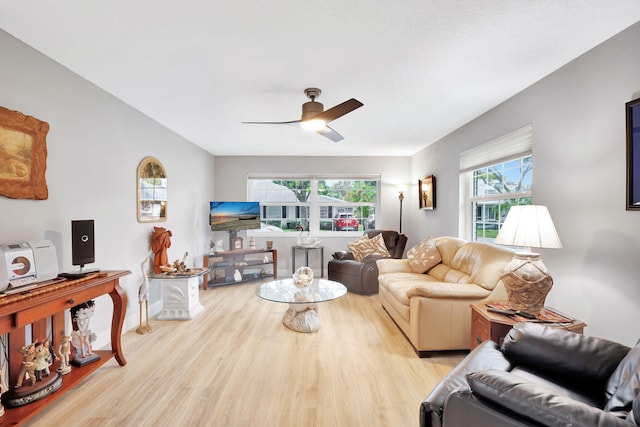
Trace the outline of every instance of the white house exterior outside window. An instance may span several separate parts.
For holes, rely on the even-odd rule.
[[[491,242],[495,239],[510,207],[516,205],[531,204],[533,163],[532,154],[533,129],[530,124],[512,132],[463,152],[460,156],[460,213],[461,235],[469,240]]]
[[[352,232],[359,235],[367,227],[379,206],[380,175],[281,175],[249,174],[247,181],[247,201],[260,201],[261,211],[262,233],[279,233],[297,231],[301,229],[317,234],[324,234]]]

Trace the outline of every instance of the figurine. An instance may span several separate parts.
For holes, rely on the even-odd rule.
[[[3,393],[4,393],[8,391],[8,387],[5,380],[5,369],[4,367],[0,367],[0,398]],[[5,412],[4,407],[1,403],[0,406],[0,418]]]
[[[63,335],[59,346],[58,351],[60,359],[60,363],[57,372],[64,374],[70,373],[71,369],[69,361],[71,350],[70,345],[71,347],[71,336]]]
[[[242,276],[241,272],[237,269],[236,269],[233,276],[235,281],[240,281],[242,280]]]
[[[149,283],[145,267],[149,257],[147,255],[141,264],[141,269],[143,280],[138,292],[139,306],[139,326],[136,330],[137,333],[142,334],[149,333],[152,331],[149,322]],[[143,302],[145,305],[146,320],[146,324],[147,325],[143,326],[142,312],[142,308]]]
[[[256,248],[255,238],[251,237],[249,243],[249,247],[251,250],[255,250]]]
[[[47,370],[47,376],[51,375],[50,374],[50,368],[53,364],[54,361],[59,359],[55,352],[55,350],[53,345],[47,338],[44,342],[44,347],[48,349],[48,353],[45,358],[47,362],[48,367]]]
[[[76,349],[76,359],[80,354],[82,358],[93,355],[92,348],[92,343],[96,340],[96,335],[89,328],[90,320],[94,313],[95,305],[93,299],[71,308],[72,321],[76,324],[77,329],[73,331],[71,335],[72,343]]]
[[[35,342],[35,357],[34,361],[36,381],[42,381],[43,375],[48,376],[50,375],[49,365],[48,364],[47,359],[49,355],[49,351],[48,347],[45,347],[43,342]]]
[[[36,380],[34,358],[35,360],[35,348],[33,344],[22,347],[19,351],[23,356],[23,360],[15,389],[20,388],[25,380],[29,379],[32,387],[35,384]]]
[[[153,227],[154,229],[152,236],[152,250],[154,253],[154,273],[159,274],[163,272],[160,266],[166,266],[168,263],[167,249],[171,246],[171,240],[172,232],[162,227]]]

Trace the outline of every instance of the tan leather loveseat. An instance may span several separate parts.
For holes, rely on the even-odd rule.
[[[384,308],[403,332],[421,357],[425,356],[434,351],[470,349],[471,316],[470,303],[481,303],[491,300],[506,300],[507,296],[501,278],[504,267],[512,260],[513,251],[491,244],[467,241],[451,237],[439,237],[434,239],[438,250],[442,258],[441,262],[423,274],[413,272],[407,259],[382,259],[377,261],[379,276],[379,297]]]

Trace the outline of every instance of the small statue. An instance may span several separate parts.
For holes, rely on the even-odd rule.
[[[25,380],[29,380],[31,386],[35,385],[36,381],[35,369],[35,365],[34,361],[36,356],[35,353],[35,348],[33,344],[29,344],[19,349],[20,352],[23,356],[23,360],[15,389],[20,388]]]
[[[233,276],[235,281],[241,281],[242,279],[242,275],[238,269],[236,269]]]
[[[86,302],[71,308],[72,321],[73,320],[77,327],[71,334],[72,343],[76,349],[76,359],[80,357],[83,358],[93,355],[92,344],[96,338],[96,334],[91,331],[89,327],[91,317],[94,315],[95,305],[93,299]]]
[[[154,229],[152,236],[152,250],[154,253],[154,274],[160,274],[163,272],[160,266],[166,266],[168,263],[167,249],[171,246],[171,240],[172,232],[162,227],[153,227]]]
[[[0,397],[2,396],[1,395],[8,391],[8,387],[6,382],[5,379],[5,369],[4,367],[0,367]],[[4,407],[1,403],[0,406],[0,417],[4,415],[5,411]]]
[[[143,282],[140,287],[138,292],[139,306],[139,326],[136,330],[137,333],[142,334],[149,333],[152,331],[151,327],[149,323],[149,308],[148,304],[149,296],[149,282],[145,267],[149,257],[147,256],[142,262],[140,267],[142,272]],[[146,325],[143,326],[142,311],[143,302],[145,306],[146,318]]]
[[[175,260],[172,266],[171,267],[171,272],[176,273],[188,273],[189,269],[188,269],[186,264],[188,255],[188,252],[185,252],[183,256],[182,260]]]
[[[71,350],[71,337],[66,335],[61,336],[61,341],[58,350],[60,361],[57,371],[63,375],[69,373],[71,369],[69,361]]]
[[[249,247],[251,250],[255,250],[256,248],[255,238],[251,237],[249,243]]]
[[[43,342],[35,342],[35,358],[34,360],[36,381],[42,381],[43,376],[49,376],[50,374],[49,365],[47,360],[50,356],[48,347],[49,346],[45,347]]]

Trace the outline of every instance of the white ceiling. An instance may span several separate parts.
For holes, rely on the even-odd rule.
[[[216,155],[412,155],[634,23],[640,21],[640,0],[339,0],[309,1],[297,0],[89,0],[0,0],[0,28],[21,40],[194,143]],[[323,92],[319,100],[328,108],[353,97],[365,105],[330,124],[346,138],[337,143],[296,127],[280,125],[243,125],[241,121],[282,121],[299,119],[306,87],[320,87]]]

